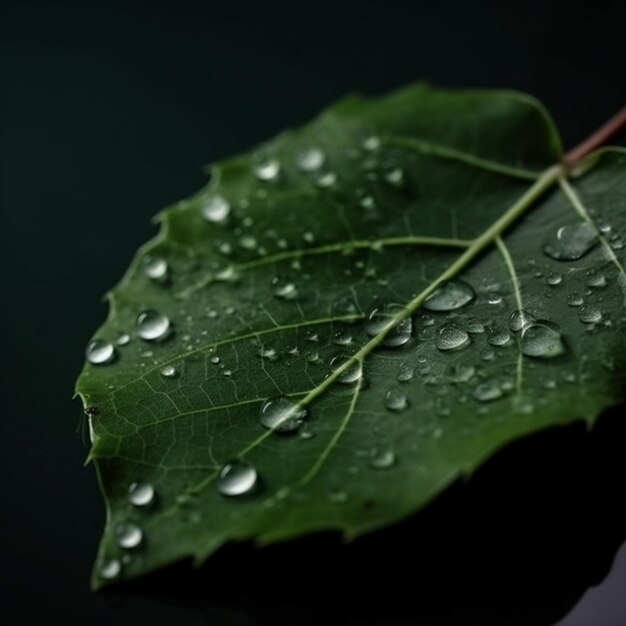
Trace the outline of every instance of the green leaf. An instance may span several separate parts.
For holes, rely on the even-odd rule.
[[[298,131],[288,131],[254,151],[214,165],[210,183],[194,196],[160,213],[161,234],[141,249],[120,285],[109,294],[110,314],[91,348],[88,362],[76,385],[89,415],[93,460],[107,504],[107,522],[92,582],[97,587],[114,578],[132,578],[189,555],[201,561],[227,541],[253,538],[264,544],[324,529],[338,529],[350,538],[407,517],[510,440],[543,428],[583,418],[591,422],[603,409],[622,400],[626,362],[624,249],[622,235],[626,228],[626,152],[607,148],[590,156],[566,179],[558,136],[543,108],[531,98],[511,92],[443,91],[417,85],[380,99],[347,98]],[[155,497],[145,506],[133,505],[128,495],[135,485],[137,504],[151,486]],[[161,313],[172,322],[163,339],[149,340],[163,331]]]

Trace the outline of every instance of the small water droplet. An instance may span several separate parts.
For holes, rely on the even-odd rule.
[[[561,334],[556,329],[544,324],[537,323],[528,325],[522,330],[521,345],[521,350],[524,355],[541,358],[551,358],[559,356],[565,352],[565,346]]]
[[[240,237],[238,241],[240,247],[247,250],[253,250],[257,247],[258,243],[255,237],[251,235],[245,235]]]
[[[597,234],[594,228],[587,222],[567,225],[560,227],[552,238],[544,247],[544,252],[550,257],[556,260],[567,261],[575,260],[582,257],[590,251],[597,241]]]
[[[489,339],[489,344],[496,346],[503,346],[507,344],[510,340],[511,336],[509,332],[502,328],[496,326],[491,329]]]
[[[482,402],[491,401],[501,398],[504,395],[500,385],[497,381],[490,380],[479,384],[475,388],[473,392],[473,397]]]
[[[296,156],[296,165],[301,171],[308,172],[312,172],[317,170],[324,164],[325,156],[322,150],[316,147],[311,147],[299,152]]]
[[[546,277],[546,283],[551,286],[555,286],[560,284],[562,281],[562,277],[559,273],[553,272],[549,272]]]
[[[379,149],[380,145],[380,138],[377,136],[370,136],[363,141],[363,148],[369,151],[375,151]]]
[[[460,281],[450,281],[435,290],[424,302],[423,308],[433,311],[451,311],[462,307],[472,301],[475,296],[474,290],[467,283]]]
[[[123,523],[125,524],[120,524],[116,527],[117,543],[120,548],[131,549],[139,546],[143,538],[142,530],[136,525],[131,523]]]
[[[319,187],[326,188],[333,186],[337,180],[337,175],[333,172],[328,172],[323,174],[318,178],[316,182]]]
[[[576,307],[583,305],[584,301],[582,295],[578,292],[573,292],[567,296],[566,301],[569,306]]]
[[[154,257],[150,256],[145,258],[143,267],[145,276],[152,280],[160,280],[167,276],[168,269],[168,263],[163,257]]]
[[[260,422],[265,428],[280,432],[291,432],[298,429],[302,424],[307,414],[306,410],[296,402],[285,396],[281,396],[268,399],[262,405],[260,411]]]
[[[297,289],[294,283],[286,283],[283,285],[281,285],[275,288],[273,292],[274,296],[279,299],[288,300],[288,301],[297,299],[298,295]]]
[[[384,177],[387,182],[393,185],[397,186],[401,186],[404,181],[404,173],[402,169],[396,168],[386,173]]]
[[[601,321],[603,316],[601,309],[594,305],[585,305],[580,308],[579,313],[579,318],[581,322],[586,323],[596,323]]]
[[[251,492],[256,485],[258,476],[256,470],[252,464],[242,459],[238,459],[225,464],[221,469],[218,476],[216,484],[218,492],[226,496],[236,496],[245,494]]]
[[[405,393],[401,390],[397,388],[390,388],[386,393],[386,398],[385,405],[387,409],[392,411],[399,412],[403,411],[408,408],[409,404]]]
[[[369,462],[369,466],[374,469],[381,470],[389,469],[395,465],[396,459],[395,453],[389,448],[381,448],[372,450]]]
[[[468,333],[477,334],[483,333],[485,329],[483,324],[478,318],[474,317],[469,317],[463,324],[464,328]]]
[[[254,169],[254,173],[257,178],[262,181],[270,181],[277,178],[280,171],[280,163],[275,159],[266,159],[255,164]]]
[[[362,378],[362,362],[357,359],[341,357],[337,357],[331,361],[331,367],[334,364],[339,365],[347,360],[349,363],[344,371],[338,376],[337,381],[344,384],[351,384],[358,381]],[[336,360],[340,363],[335,363]]]
[[[337,331],[334,335],[333,340],[333,344],[337,345],[342,346],[350,345],[352,341],[352,336],[350,333],[343,331]]]
[[[149,506],[154,501],[155,493],[153,486],[148,483],[134,482],[130,484],[128,491],[128,499],[133,506],[140,507]]]
[[[376,204],[374,199],[372,195],[368,195],[362,198],[361,198],[359,202],[360,206],[367,210],[371,210],[375,208]]]
[[[129,334],[125,333],[120,333],[117,338],[116,340],[116,344],[120,346],[125,346],[129,344],[131,339]]]
[[[176,377],[178,372],[177,371],[175,367],[171,365],[165,365],[161,370],[161,375],[167,378],[172,378]]]
[[[458,350],[470,344],[470,339],[469,335],[466,331],[451,324],[446,324],[438,330],[435,340],[435,345],[438,349],[443,351],[452,350]]]
[[[457,383],[462,383],[467,382],[473,378],[475,374],[475,367],[471,365],[461,363],[457,363],[451,367],[451,376],[453,381]]]
[[[588,275],[587,286],[597,289],[603,288],[607,285],[607,281],[606,277],[603,273],[599,272],[593,272]]]
[[[410,317],[405,317],[393,323],[394,317],[402,313],[403,307],[392,305],[384,309],[375,309],[371,312],[365,325],[365,330],[368,335],[373,337],[378,335],[388,329],[381,345],[387,347],[400,347],[406,344],[411,337],[412,329],[412,321]]]
[[[170,321],[168,317],[158,311],[152,310],[146,310],[139,314],[136,323],[138,336],[144,340],[151,341],[162,339],[166,336],[170,328]]]
[[[494,293],[489,293],[487,300],[488,304],[494,305],[498,305],[502,303],[503,299],[502,295],[496,292],[492,292]]]
[[[102,579],[109,580],[116,579],[114,578],[118,577],[121,571],[121,562],[117,559],[105,559],[100,565],[98,571],[99,575]]]
[[[514,332],[518,332],[522,330],[527,326],[535,321],[534,316],[524,310],[520,309],[512,313],[510,317],[509,324],[510,329]]]
[[[86,351],[86,357],[89,362],[94,365],[100,365],[108,363],[113,360],[115,353],[115,348],[110,342],[100,339],[96,339],[88,344]]]
[[[230,204],[222,195],[214,195],[207,200],[202,207],[202,215],[205,220],[209,222],[218,223],[223,222],[229,215],[231,208]]]

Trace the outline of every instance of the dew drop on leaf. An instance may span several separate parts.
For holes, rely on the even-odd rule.
[[[512,313],[509,320],[509,326],[512,331],[518,332],[523,329],[530,324],[536,320],[531,314],[521,309]]]
[[[302,424],[307,415],[307,411],[296,402],[285,396],[280,396],[266,400],[262,405],[260,411],[260,422],[265,428],[280,432],[291,432],[298,429]]]
[[[489,337],[489,344],[496,346],[505,346],[510,340],[511,336],[509,332],[501,327],[496,326],[491,329]]]
[[[177,371],[175,367],[171,365],[165,365],[161,370],[161,375],[166,378],[172,378],[176,377],[178,372]]]
[[[583,305],[584,300],[581,294],[577,292],[573,292],[567,296],[566,301],[569,306],[576,307]]]
[[[144,259],[143,269],[146,277],[152,280],[160,280],[166,277],[168,270],[168,265],[166,260],[161,257],[151,257],[151,256]]]
[[[554,286],[559,285],[562,281],[562,277],[559,273],[553,272],[551,272],[547,274],[546,279],[546,283],[550,286]]]
[[[158,340],[164,338],[168,332],[170,327],[170,321],[168,317],[158,311],[152,310],[146,310],[139,314],[136,323],[138,336],[143,339],[149,341]]]
[[[266,159],[255,164],[253,170],[256,177],[262,181],[270,181],[276,179],[280,171],[280,163],[275,159]]]
[[[503,391],[497,381],[490,380],[479,384],[475,388],[473,392],[473,397],[482,402],[491,401],[501,398],[503,395]]]
[[[256,470],[253,465],[244,460],[234,460],[224,465],[221,469],[217,479],[216,486],[219,493],[226,496],[236,496],[245,494],[251,492],[256,485],[258,476]]]
[[[405,393],[401,390],[397,388],[391,388],[386,392],[385,401],[385,405],[387,409],[393,411],[398,412],[403,411],[408,408],[409,404]]]
[[[438,349],[443,351],[452,350],[457,350],[469,345],[470,341],[469,335],[466,331],[451,324],[446,324],[438,330],[435,340],[435,345]]]
[[[579,313],[579,318],[581,322],[586,323],[596,323],[601,321],[603,316],[601,309],[594,305],[585,305],[580,308]]]
[[[397,380],[400,382],[407,382],[412,380],[414,376],[414,368],[406,364],[402,364],[399,369],[397,376]]]
[[[299,152],[296,156],[296,165],[301,171],[308,172],[312,172],[321,168],[325,160],[325,156],[322,150],[316,147],[311,147]]]
[[[286,283],[275,288],[273,292],[274,296],[277,298],[285,300],[295,300],[298,296],[298,292],[296,287],[294,283]]]
[[[214,195],[207,200],[202,207],[202,216],[207,222],[218,223],[223,222],[229,215],[231,208],[230,204],[222,195]]]
[[[402,311],[402,307],[393,305],[383,309],[374,309],[369,316],[365,326],[365,330],[368,335],[374,337],[382,333],[388,328],[385,336],[381,343],[382,346],[389,347],[400,347],[406,344],[411,337],[412,329],[412,319],[408,316],[394,322],[393,317]]]
[[[546,325],[538,323],[529,325],[522,330],[521,345],[521,350],[524,355],[541,358],[551,358],[559,356],[565,352],[565,346],[561,334],[557,330]]]
[[[143,536],[143,532],[137,525],[130,523],[124,523],[116,526],[116,536],[118,547],[126,549],[131,549],[137,547],[142,542]]]
[[[129,344],[131,339],[129,334],[125,333],[120,333],[117,338],[115,343],[119,346],[125,346]]]
[[[118,577],[121,571],[121,562],[117,559],[105,559],[100,565],[98,569],[98,573],[101,578],[105,580],[112,580]]]
[[[100,365],[108,363],[112,361],[115,355],[115,351],[114,347],[110,342],[100,339],[96,339],[88,344],[86,351],[86,357],[89,362],[94,365]]]
[[[148,483],[134,482],[130,484],[128,491],[128,500],[133,506],[140,507],[148,506],[154,501],[155,491],[152,485]]]
[[[381,449],[376,449],[372,450],[369,461],[369,466],[373,469],[382,470],[392,468],[396,461],[395,453],[390,448],[383,448]]]
[[[589,252],[597,241],[597,234],[594,228],[588,222],[582,222],[577,224],[561,226],[551,239],[544,245],[544,252],[550,257],[556,260],[565,261],[577,260]]]
[[[432,311],[445,312],[455,310],[464,306],[470,302],[475,298],[475,293],[471,286],[464,282],[460,281],[450,281],[435,290],[424,302],[423,307],[428,310]]]

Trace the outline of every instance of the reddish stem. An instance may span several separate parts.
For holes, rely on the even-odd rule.
[[[564,164],[569,168],[574,167],[578,162],[582,158],[595,149],[606,143],[609,139],[618,133],[626,127],[626,105],[586,139],[565,154],[563,158]]]

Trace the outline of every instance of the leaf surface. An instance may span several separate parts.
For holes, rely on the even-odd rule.
[[[352,537],[405,518],[509,441],[545,427],[594,417],[623,398],[626,345],[624,329],[626,282],[623,235],[626,229],[626,153],[619,149],[604,149],[585,158],[573,176],[565,177],[558,135],[542,107],[529,97],[509,92],[435,90],[418,84],[380,99],[347,98],[300,130],[286,132],[254,151],[213,165],[211,181],[194,196],[161,212],[161,234],[141,249],[121,283],[109,295],[110,315],[95,336],[89,360],[107,363],[87,362],[76,386],[89,415],[93,460],[107,504],[107,521],[92,582],[97,587],[115,578],[132,578],[187,556],[202,560],[227,541],[252,538],[267,543],[323,529],[337,529]],[[138,494],[154,489],[151,503],[137,507]],[[164,319],[170,320],[169,330],[155,340]]]

